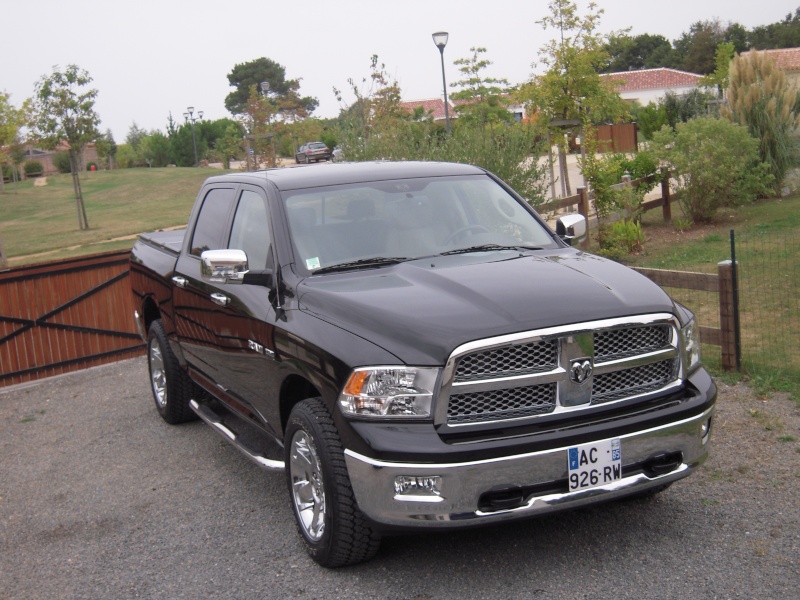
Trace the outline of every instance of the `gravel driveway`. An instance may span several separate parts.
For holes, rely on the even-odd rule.
[[[473,598],[797,598],[800,580],[800,408],[787,398],[757,399],[747,387],[721,385],[711,458],[699,473],[650,500],[628,500],[511,525],[470,531],[385,539],[377,558],[366,564],[339,570],[323,570],[306,556],[296,536],[283,476],[259,470],[199,421],[175,428],[162,422],[153,407],[146,380],[146,360],[140,358],[0,392],[0,598],[378,598],[426,600]]]

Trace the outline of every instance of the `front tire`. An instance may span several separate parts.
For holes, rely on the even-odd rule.
[[[190,378],[181,368],[167,340],[162,321],[159,319],[152,322],[148,332],[148,365],[151,387],[156,407],[160,415],[167,423],[177,424],[196,419],[195,413],[191,410],[189,403],[196,388]]]
[[[354,564],[371,559],[379,548],[380,536],[371,526],[357,505],[347,472],[342,445],[334,422],[320,397],[299,402],[291,411],[285,434],[285,454],[287,482],[298,531],[309,555],[323,567],[337,567]]]

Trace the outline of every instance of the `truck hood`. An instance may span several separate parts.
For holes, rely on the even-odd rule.
[[[571,249],[523,254],[508,251],[434,257],[406,262],[394,266],[306,278],[296,288],[299,308],[381,346],[406,364],[442,365],[453,350],[463,343],[489,337],[592,320],[659,312],[675,313],[673,302],[664,291],[645,277],[615,262]]]

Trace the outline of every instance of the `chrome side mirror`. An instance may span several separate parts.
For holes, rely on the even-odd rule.
[[[245,251],[234,249],[223,249],[219,250],[207,250],[201,253],[201,276],[213,282],[225,283],[227,282],[242,283],[247,272],[247,257]]]
[[[561,239],[572,246],[577,246],[586,240],[587,234],[587,228],[585,216],[578,214],[571,214],[558,217],[556,224],[556,233]]]
[[[273,288],[275,280],[272,269],[260,270],[248,270],[248,264],[246,252],[236,249],[223,249],[219,250],[208,250],[201,253],[201,276],[208,281],[216,283],[230,283],[256,285]]]

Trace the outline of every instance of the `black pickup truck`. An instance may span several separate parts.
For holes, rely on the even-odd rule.
[[[576,214],[560,218],[554,232],[519,195],[486,170],[459,164],[378,162],[291,168],[209,177],[200,190],[186,231],[142,234],[131,252],[131,284],[138,308],[135,317],[148,346],[149,374],[157,411],[170,424],[200,417],[263,469],[284,470],[298,530],[312,558],[325,567],[353,564],[373,557],[383,534],[497,523],[631,495],[650,495],[693,472],[707,457],[717,387],[700,363],[698,329],[694,316],[646,278],[621,265],[570,247],[586,233],[585,220]]]

